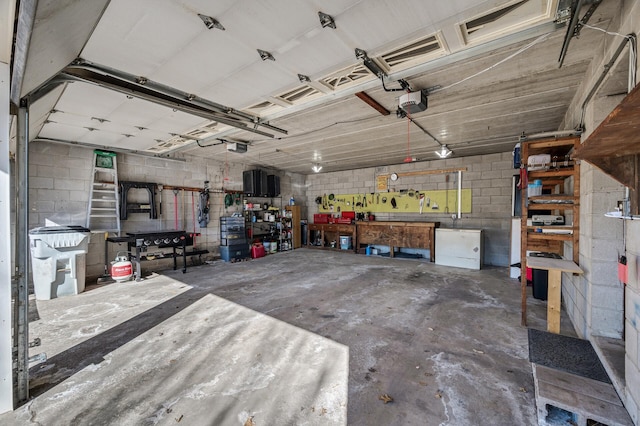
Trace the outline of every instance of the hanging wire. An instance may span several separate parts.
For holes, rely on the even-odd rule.
[[[533,41],[512,54],[492,65],[484,69],[461,80],[440,88],[432,91],[431,93],[439,92],[450,88],[467,81],[480,75],[492,69],[513,58],[529,49],[539,43],[547,39],[552,33],[548,33],[537,38]]]

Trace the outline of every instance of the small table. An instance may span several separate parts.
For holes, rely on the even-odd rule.
[[[547,325],[547,331],[558,334],[560,331],[561,292],[561,272],[567,272],[581,275],[584,271],[574,262],[569,260],[526,256],[526,266],[533,269],[540,269],[549,271],[548,278]]]

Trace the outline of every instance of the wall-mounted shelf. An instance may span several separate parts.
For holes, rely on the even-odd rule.
[[[640,105],[640,85],[637,85],[589,136],[582,145],[577,148],[574,157],[588,162],[612,177],[630,189],[631,213],[639,214],[640,166],[640,145],[637,141],[638,129],[640,125],[640,116],[638,112]]]

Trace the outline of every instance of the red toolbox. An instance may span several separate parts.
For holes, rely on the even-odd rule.
[[[340,224],[350,224],[352,223],[352,219],[346,218],[334,218],[333,222],[331,223]]]
[[[347,219],[354,220],[356,216],[355,211],[344,211],[340,214],[343,219]]]
[[[330,214],[326,214],[320,213],[322,214],[314,214],[314,224],[325,224],[329,223],[329,220]]]

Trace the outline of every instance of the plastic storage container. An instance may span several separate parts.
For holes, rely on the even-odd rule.
[[[543,187],[541,179],[537,179],[532,182],[529,183],[528,188],[528,197],[537,196],[542,195],[542,189]]]
[[[531,270],[532,294],[535,299],[543,300],[547,300],[548,296],[548,271],[540,269],[526,268]],[[554,253],[540,252],[534,252],[529,254],[529,256],[550,258],[561,259],[559,255]]]
[[[36,300],[48,300],[61,296],[79,294],[85,290],[86,256],[90,235],[90,230],[81,226],[51,226],[35,228],[29,231],[34,289]]]
[[[351,247],[351,236],[340,236],[340,249],[343,250],[349,250]]]
[[[234,260],[240,260],[248,258],[250,255],[250,249],[248,244],[240,244],[238,245],[219,246],[220,254],[222,259],[227,262]]]

